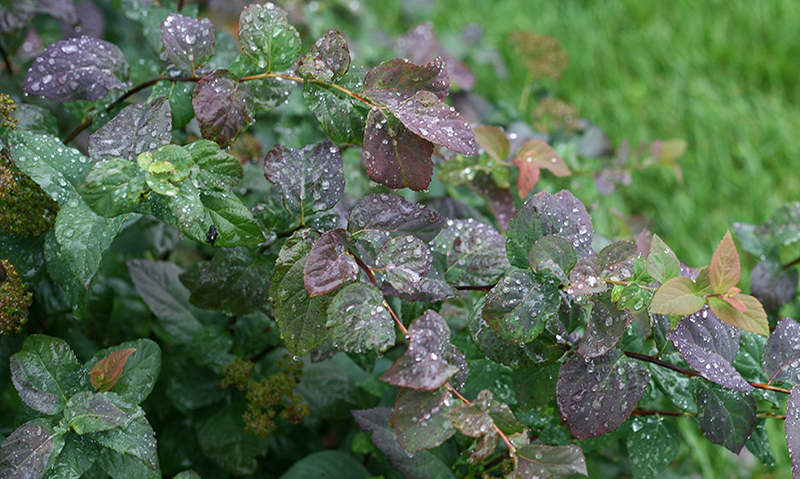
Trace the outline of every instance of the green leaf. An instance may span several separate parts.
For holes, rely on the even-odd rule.
[[[678,276],[668,280],[657,290],[653,298],[650,308],[650,312],[656,314],[674,314],[683,316],[694,313],[701,309],[705,304],[705,299],[697,295],[698,291],[698,285],[693,282],[690,278]]]
[[[45,235],[44,254],[47,267],[47,271],[53,283],[53,288],[60,289],[63,293],[65,297],[66,303],[59,307],[67,310],[71,309],[73,314],[78,318],[82,319],[86,317],[88,304],[91,297],[91,289],[85,289],[70,267],[63,255],[62,251],[55,238],[55,232],[51,230]]]
[[[659,236],[654,234],[651,240],[649,254],[646,261],[647,267],[647,272],[657,281],[662,284],[671,279],[680,276],[680,264],[676,255],[663,241]]]
[[[326,81],[330,81],[345,74],[349,68],[351,61],[349,49],[345,40],[338,30],[331,30],[327,32],[310,47],[308,53],[298,61],[296,72],[303,78]],[[350,91],[358,91],[354,89]]]
[[[480,146],[490,157],[499,162],[503,162],[510,152],[510,146],[508,137],[501,127],[486,125],[481,125],[473,129],[477,141]]]
[[[709,281],[715,293],[720,294],[726,293],[730,288],[734,287],[738,284],[741,273],[741,268],[739,256],[729,230],[724,237],[718,246],[712,258],[711,266],[709,270]]]
[[[192,98],[196,83],[192,82],[173,82],[164,80],[158,82],[154,85],[148,101],[152,101],[160,97],[166,97],[169,102],[170,109],[172,116],[172,129],[178,129],[183,128],[194,116],[194,112],[192,104]]]
[[[547,321],[557,315],[561,297],[556,287],[549,283],[541,283],[535,280],[530,270],[514,270],[504,277],[486,296],[486,303],[483,309],[482,315],[487,324],[497,331],[504,341],[520,345],[532,341],[542,332]]]
[[[697,382],[696,401],[698,405],[698,417],[703,434],[713,443],[720,445],[738,454],[746,443],[754,428],[756,420],[756,402],[751,393],[742,393],[729,390],[716,385]]]
[[[434,240],[431,244],[431,249],[435,254],[444,257],[445,279],[451,284],[461,286],[482,286],[495,283],[511,266],[508,261],[505,249],[505,238],[490,226],[478,222],[471,219],[461,220],[447,220],[445,227]]]
[[[574,248],[569,240],[559,236],[547,235],[538,240],[529,251],[528,256],[528,261],[530,266],[533,270],[538,272],[549,271],[564,284],[569,284],[568,275],[577,263],[578,258]]]
[[[412,235],[393,237],[381,247],[375,260],[375,270],[383,273],[386,280],[396,289],[402,292],[412,294],[419,289],[421,281],[431,264],[432,258],[430,250],[424,242]]]
[[[206,190],[201,193],[200,198],[205,209],[205,214],[201,226],[192,228],[190,236],[199,241],[205,241],[210,227],[215,226],[219,235],[214,246],[229,247],[259,244],[264,240],[264,236],[250,211],[237,196],[227,192],[221,192],[210,190]]]
[[[210,458],[218,465],[231,473],[238,475],[245,475],[254,473],[258,466],[256,457],[266,452],[266,441],[244,432],[245,422],[242,416],[246,409],[244,402],[238,401],[231,404],[225,404],[207,411],[195,420],[195,427],[198,440],[204,454]]]
[[[635,417],[631,424],[632,431],[627,438],[628,455],[633,473],[635,479],[655,479],[676,458],[680,448],[680,441],[677,429],[673,423],[663,417]]]
[[[746,311],[742,312],[736,309],[723,299],[713,296],[708,298],[711,309],[718,318],[725,322],[743,330],[764,336],[769,336],[769,323],[767,315],[759,301],[752,296],[744,294],[739,294],[735,296],[745,304]]]
[[[258,67],[268,72],[282,71],[289,67],[296,60],[301,48],[301,42],[299,34],[295,28],[288,23],[286,12],[271,3],[263,5],[254,4],[246,6],[242,11],[239,21],[239,37],[243,52],[256,62]]]
[[[84,473],[90,469],[95,462],[98,448],[87,436],[82,436],[75,434],[64,434],[65,443],[63,448],[56,458],[52,466],[44,477],[49,479],[62,478],[76,479],[82,477]]]
[[[170,143],[172,138],[172,115],[169,101],[163,97],[153,99],[147,105],[133,104],[125,107],[111,120],[90,136],[88,148],[90,157],[96,162],[117,158],[121,158],[133,162],[138,155],[146,151],[154,151]]]
[[[307,81],[304,86],[303,97],[307,108],[314,114],[323,130],[333,141],[358,145],[363,143],[367,117],[367,107],[359,101],[355,100],[339,89],[328,83],[317,81]],[[336,85],[351,91],[357,91],[361,88],[364,68],[354,66],[350,71],[336,81]]]
[[[310,214],[332,208],[339,200],[344,192],[345,181],[342,169],[343,161],[338,149],[330,140],[316,144],[310,145],[298,150],[280,145],[275,146],[266,156],[264,164],[264,173],[267,180],[278,184],[283,192],[284,206],[291,214],[300,218],[301,222]]]
[[[415,453],[428,449],[432,449],[439,446],[452,436],[456,432],[451,423],[446,417],[456,404],[450,393],[444,386],[437,390],[428,392],[407,388],[402,389],[396,399],[392,413],[391,422],[395,428],[397,441],[404,449],[411,453]]]
[[[484,389],[478,393],[477,397],[469,404],[462,404],[445,414],[445,416],[450,423],[463,434],[470,437],[478,437],[487,433],[493,428],[494,423],[488,412],[495,398],[490,390]]]
[[[326,328],[330,331],[331,340],[343,351],[360,354],[370,351],[382,353],[395,344],[395,335],[394,322],[385,306],[383,297],[376,287],[362,283],[354,283],[341,289],[328,307]]]
[[[697,412],[697,406],[695,400],[695,386],[696,381],[682,374],[667,369],[658,365],[650,364],[650,370],[651,376],[655,384],[675,406],[682,410],[693,414]],[[662,355],[662,359],[672,364],[684,364],[682,357],[675,353]]]
[[[189,300],[193,306],[206,310],[220,310],[231,316],[243,315],[261,307],[267,302],[269,282],[274,256],[258,254],[257,250],[245,247],[219,249],[210,263],[201,268],[199,267],[181,274],[180,280],[192,292]]]
[[[433,164],[431,158],[433,151],[433,143],[413,132],[393,115],[378,108],[374,108],[368,113],[363,149],[367,165],[367,171],[371,180],[396,189],[408,187],[416,191],[426,190],[433,175]]]
[[[57,432],[46,420],[38,419],[24,423],[5,439],[0,447],[0,477],[7,478],[24,478],[39,479],[48,471],[64,446],[64,438],[63,433]]]
[[[189,152],[194,163],[199,169],[195,176],[202,186],[222,191],[228,191],[243,180],[243,167],[237,158],[222,151],[217,143],[207,140],[199,140],[184,146],[185,150]]]
[[[102,431],[119,427],[127,422],[132,416],[119,407],[122,406],[126,409],[135,408],[135,404],[130,403],[124,404],[124,400],[113,393],[102,392],[96,393],[89,391],[82,391],[68,399],[64,413],[69,422],[69,427],[79,434]]]
[[[558,370],[561,364],[553,363],[547,366],[539,368],[523,368],[515,369],[512,373],[513,388],[516,395],[518,405],[525,410],[529,410],[543,405],[549,402],[554,396],[557,380]]]
[[[370,472],[350,455],[340,451],[329,450],[311,454],[298,461],[285,473],[279,479],[365,479],[370,477]]]
[[[359,270],[357,263],[349,253],[349,249],[354,243],[350,234],[345,229],[337,228],[325,233],[315,241],[304,267],[304,286],[309,296],[314,297],[329,293],[337,289],[343,284],[357,279]]]
[[[87,177],[85,182],[79,186],[79,192],[90,209],[100,216],[112,217],[136,211],[140,202],[142,194],[146,187],[144,171],[131,161],[119,158],[113,158],[95,164]]]
[[[753,431],[745,446],[753,455],[757,457],[762,464],[766,466],[774,466],[776,461],[776,460],[772,452],[768,434],[765,425],[766,419],[762,418],[757,420]]]
[[[197,365],[204,366],[208,365],[216,370],[230,363],[236,357],[228,352],[234,345],[234,339],[226,329],[219,325],[211,324],[203,327],[193,338],[191,349],[191,355]]]
[[[68,344],[62,339],[36,334],[28,337],[25,341],[21,351],[11,356],[10,365],[13,383],[23,402],[33,409],[46,414],[57,414],[62,411],[69,398],[79,391],[80,377],[85,373]]]
[[[91,440],[123,455],[131,456],[152,470],[156,470],[158,462],[155,433],[146,419],[142,410],[138,406],[133,418],[123,425],[112,429],[96,432],[90,434]]]
[[[238,78],[226,70],[217,70],[200,79],[192,95],[192,103],[195,115],[200,125],[203,138],[214,141],[224,148],[228,148],[242,132],[247,129],[254,119],[253,89],[247,82],[238,82]]]
[[[110,390],[125,399],[135,404],[139,404],[149,395],[153,388],[161,370],[161,351],[157,343],[149,339],[144,338],[127,342],[98,351],[90,360],[85,363],[87,368],[102,358],[107,357],[111,354],[128,349],[135,349],[125,362],[118,380]]]
[[[554,479],[565,479],[575,474],[580,474],[588,476],[584,454],[579,446],[549,446],[541,444],[531,444],[518,450],[517,455],[519,459],[517,469],[510,477],[514,479],[532,479],[536,477],[546,477]]]

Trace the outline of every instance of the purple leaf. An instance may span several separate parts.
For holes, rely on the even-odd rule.
[[[44,419],[36,419],[24,423],[5,439],[0,447],[0,475],[5,478],[42,478],[61,451],[65,443],[64,434],[55,431],[52,425]]]
[[[188,71],[194,74],[198,68],[206,63],[214,53],[215,39],[214,27],[209,19],[198,20],[173,13],[168,16],[161,26],[161,37],[164,44],[166,56],[175,66],[182,70]]]
[[[795,385],[800,384],[800,324],[790,318],[785,318],[777,324],[776,328],[766,341],[763,359],[763,369],[768,378],[768,383],[775,381],[785,381]]]
[[[755,427],[756,417],[756,402],[753,394],[733,391],[698,381],[696,393],[696,400],[698,407],[698,419],[703,433],[709,441],[722,446],[737,454],[741,451]]]
[[[373,108],[368,115],[363,144],[363,150],[369,176],[374,181],[396,189],[406,187],[419,191],[426,189],[430,183],[433,172],[433,165],[431,158],[434,144],[416,135],[393,116],[388,117],[381,109]]]
[[[299,61],[296,70],[298,74],[307,78],[329,81],[335,78],[343,76],[349,68],[351,61],[349,49],[345,39],[338,30],[331,30],[326,33],[311,46],[306,56]]]
[[[367,351],[383,352],[395,344],[395,332],[393,319],[384,305],[384,298],[374,285],[362,283],[354,283],[343,288],[336,296],[328,307],[328,317],[326,326],[329,330],[331,338],[339,348],[347,352],[361,354]]]
[[[600,268],[595,258],[589,257],[580,259],[571,271],[569,275],[569,280],[570,286],[567,290],[567,293],[577,296],[597,293],[605,291],[607,288],[606,283],[601,279],[600,272]]]
[[[443,353],[448,344],[450,333],[449,327],[442,317],[434,311],[429,311],[413,321],[409,327],[410,345],[402,357],[397,360],[381,378],[385,382],[395,386],[431,391],[439,388],[452,376],[458,372],[459,368],[445,359]]]
[[[618,241],[607,246],[597,253],[597,263],[601,270],[601,276],[616,281],[624,280],[630,278],[634,275],[634,270],[633,265],[639,254],[636,244],[630,241]]]
[[[129,65],[121,50],[114,44],[95,38],[82,37],[60,41],[49,45],[39,57],[32,64],[23,82],[23,89],[25,93],[41,96],[60,102],[70,102],[78,100],[94,101],[105,97],[109,90],[126,88],[120,78],[127,78]]]
[[[429,22],[416,26],[396,42],[400,56],[406,58],[415,63],[423,63],[441,55],[445,61],[448,74],[451,79],[465,90],[471,90],[476,81],[475,75],[465,65],[450,57],[445,53],[439,40],[433,31],[433,24]]]
[[[456,430],[444,416],[454,408],[456,401],[452,400],[451,393],[443,387],[431,392],[407,388],[400,391],[395,402],[391,418],[391,423],[395,429],[395,433],[398,443],[406,450],[411,453],[416,453],[423,450],[436,448],[452,436]]]
[[[410,203],[398,195],[383,193],[364,196],[352,210],[350,214],[348,229],[355,237],[365,237],[378,248],[391,237],[407,234],[411,234],[426,242],[434,239],[444,226],[444,219],[439,213],[420,204]]]
[[[478,437],[487,433],[493,429],[494,423],[491,416],[488,414],[494,400],[493,394],[489,389],[484,389],[478,393],[478,397],[469,404],[462,404],[445,415],[448,421],[463,434],[470,437]]]
[[[568,191],[563,190],[554,195],[546,191],[540,191],[527,200],[510,221],[508,232],[507,247],[510,263],[521,268],[528,268],[528,254],[532,246],[541,238],[548,235],[554,235],[564,237],[570,241],[578,254],[578,258],[585,258],[592,254],[591,244],[593,236],[593,229],[589,215],[582,203]]]
[[[413,96],[401,102],[389,105],[389,110],[410,130],[415,134],[438,145],[444,146],[458,153],[468,156],[477,155],[477,142],[474,134],[468,122],[452,107],[442,102],[435,94],[428,91],[419,91]]]
[[[338,202],[344,192],[345,181],[342,169],[343,162],[338,148],[329,141],[308,145],[299,150],[277,144],[267,155],[264,164],[265,177],[271,182],[279,184],[283,192],[285,209],[302,220],[313,213],[330,209]]]
[[[505,238],[492,227],[470,219],[464,220],[456,220],[448,219],[445,228],[434,240],[431,245],[431,249],[445,258],[445,277],[449,283],[462,286],[480,286],[492,284],[511,267],[507,259],[505,248]]]
[[[573,436],[580,440],[598,436],[615,430],[627,419],[640,399],[651,378],[646,367],[622,355],[619,350],[614,349],[601,357],[586,359],[577,354],[572,354],[560,367],[556,389],[557,401],[561,414],[566,420]]]
[[[384,282],[382,286],[382,293],[387,296],[395,296],[408,301],[416,301],[432,303],[458,296],[458,292],[444,280],[444,276],[436,264],[432,264],[431,266],[420,279],[418,284],[405,283],[406,290],[399,290],[392,286],[391,282]]]
[[[706,307],[699,311],[684,318],[675,329],[668,332],[668,336],[690,366],[699,372],[702,377],[728,388],[742,392],[754,389],[731,364],[738,351],[739,331],[719,320],[710,309]]]
[[[591,316],[582,339],[577,350],[580,355],[586,358],[596,357],[605,354],[617,344],[633,320],[633,316],[628,309],[619,310],[613,303],[595,302],[593,306]]]
[[[499,228],[504,231],[508,229],[510,220],[514,215],[516,209],[513,196],[512,196],[509,188],[500,188],[489,175],[481,172],[476,175],[475,179],[471,182],[469,186],[479,193],[487,200],[490,209],[496,218]]]
[[[786,406],[785,435],[788,450],[792,464],[792,479],[800,479],[800,386],[793,387]]]
[[[142,153],[146,151],[154,151],[161,147],[170,143],[172,138],[172,117],[169,103],[165,97],[160,97],[145,105],[135,104],[127,106],[111,120],[89,137],[88,151],[95,163],[106,159],[121,158],[133,161]]]
[[[224,148],[230,146],[233,142],[252,122],[254,118],[254,107],[252,87],[246,83],[240,83],[237,77],[226,70],[217,70],[202,78],[195,89],[192,98],[192,103],[195,115],[200,125],[203,138],[214,141]]]
[[[353,410],[351,413],[362,430],[370,433],[373,444],[387,456],[391,465],[407,479],[429,479],[433,477],[441,479],[455,479],[456,477],[452,470],[433,454],[427,451],[421,451],[415,454],[409,454],[398,442],[395,438],[395,434],[390,425],[391,408],[374,408],[366,410]]]
[[[385,106],[398,103],[411,97],[419,91],[427,91],[432,93],[442,101],[447,97],[449,90],[449,80],[442,58],[437,58],[422,65],[416,65],[405,59],[398,58],[385,61],[367,73],[361,94]]]
[[[382,272],[387,280],[393,287],[401,292],[412,294],[419,289],[420,284],[432,261],[432,256],[429,248],[424,242],[412,235],[393,237],[382,246],[376,258],[374,271]]]
[[[798,273],[796,269],[784,270],[778,261],[770,259],[761,262],[754,267],[751,273],[751,292],[762,304],[767,312],[773,312],[778,310],[782,306],[791,300],[797,291],[798,283]]]
[[[66,20],[61,22],[61,34],[62,38],[74,38],[84,36],[98,38],[102,38],[104,34],[106,23],[105,14],[91,0],[85,0],[76,7],[77,21],[72,21]],[[68,4],[72,2],[59,1],[60,4]]]
[[[44,13],[69,23],[74,24],[78,21],[76,6],[72,0],[36,0],[33,2],[36,13]]]
[[[577,474],[588,475],[584,454],[579,446],[574,445],[568,446],[551,446],[540,444],[531,444],[517,450],[518,462],[517,471],[509,478],[514,479],[531,479],[541,477],[546,477],[552,479],[565,479]]]
[[[304,283],[306,291],[310,297],[320,296],[333,291],[343,284],[347,282],[356,280],[358,275],[358,265],[348,251],[353,244],[352,236],[346,231],[338,228],[325,233],[314,243],[304,267]]]

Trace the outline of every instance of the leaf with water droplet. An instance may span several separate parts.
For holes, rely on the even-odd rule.
[[[271,3],[263,5],[254,4],[244,7],[239,18],[239,37],[242,51],[256,62],[260,68],[269,72],[283,71],[294,63],[301,49],[300,35],[294,27],[288,23],[287,12]]]
[[[769,378],[764,372],[763,365],[765,346],[768,338],[763,336],[747,332],[740,332],[739,341],[739,350],[734,359],[733,366],[740,374],[751,382],[763,384],[769,384]],[[758,388],[754,388],[753,393],[757,398],[769,402],[778,407],[781,402],[781,398],[777,392]]]
[[[326,33],[313,44],[306,55],[298,61],[297,73],[305,78],[329,81],[344,75],[349,68],[351,60],[348,46],[345,39],[338,30],[331,30]]]
[[[494,401],[494,397],[491,391],[485,389],[480,392],[477,397],[469,404],[462,404],[453,410],[444,415],[450,423],[463,434],[472,437],[478,437],[489,432],[493,428],[494,423],[488,412]]]
[[[577,262],[577,253],[569,240],[558,236],[548,235],[538,240],[529,251],[528,260],[530,267],[535,271],[541,273],[546,271],[566,285],[570,283],[567,276],[575,266]]]
[[[268,298],[269,277],[272,272],[272,265],[275,259],[274,255],[258,254],[256,249],[244,247],[218,249],[211,263],[199,265],[180,275],[180,281],[192,292],[189,301],[196,307],[207,310],[220,310],[231,316],[243,316],[265,305]]]
[[[24,423],[7,437],[5,439],[0,447],[0,476],[11,478],[41,478],[52,466],[64,446],[65,441],[64,434],[60,432],[56,432],[54,426],[44,419],[36,419]]]
[[[771,216],[767,222],[760,226],[756,232],[759,238],[772,245],[787,246],[794,244],[800,241],[800,202],[790,202],[781,207]]]
[[[283,191],[284,205],[287,211],[303,220],[311,213],[330,209],[338,202],[344,192],[345,181],[342,168],[343,161],[338,149],[329,141],[309,145],[299,150],[279,145],[275,146],[266,156],[264,164],[264,176],[270,181],[279,185]]]
[[[89,154],[94,161],[115,158],[123,158],[130,161],[135,160],[138,155],[146,151],[154,151],[161,147],[170,143],[172,138],[172,116],[168,99],[164,97],[160,97],[153,100],[146,105],[135,104],[125,107],[112,119],[89,137]]]
[[[22,87],[25,93],[44,97],[60,102],[70,102],[78,100],[92,101],[102,99],[112,89],[122,90],[126,87],[122,80],[127,78],[129,71],[127,60],[117,45],[96,38],[80,37],[55,42],[48,46],[40,56],[36,58],[25,76]]]
[[[82,369],[73,352],[64,340],[47,336],[35,334],[26,338],[21,351],[10,357],[11,379],[23,402],[34,410],[47,414],[57,414],[62,411],[69,398],[78,391]]]
[[[603,248],[597,255],[597,263],[601,271],[601,276],[616,281],[626,280],[634,276],[634,263],[640,255],[634,242],[625,240],[612,243]]]
[[[108,391],[117,383],[121,376],[125,365],[128,359],[136,350],[133,348],[127,348],[113,352],[96,362],[89,371],[91,385],[96,388],[98,392],[103,392]]]
[[[158,98],[163,97],[168,98],[172,124],[172,128],[177,129],[183,128],[194,116],[194,112],[192,104],[192,98],[193,92],[196,86],[195,82],[173,82],[164,80],[156,83],[153,87],[151,94],[148,98],[148,102],[151,102]]]
[[[350,234],[345,230],[337,228],[324,233],[320,238],[316,240],[310,252],[304,268],[304,283],[306,291],[311,298],[332,292],[345,283],[356,280],[358,276],[358,266],[353,258],[349,253],[349,248],[353,246],[353,240]]]
[[[522,268],[529,268],[528,254],[533,245],[543,237],[549,235],[560,236],[570,241],[578,254],[578,258],[584,258],[592,254],[591,242],[593,237],[593,229],[589,215],[582,203],[568,191],[563,190],[554,195],[546,191],[540,191],[526,201],[510,221],[507,238],[507,248],[510,261],[512,265]]]
[[[224,148],[229,147],[241,133],[248,128],[254,119],[253,88],[247,83],[239,82],[237,77],[226,70],[217,70],[199,80],[192,97],[193,110],[200,125],[203,138],[214,141]]]
[[[657,281],[662,284],[671,279],[680,276],[680,264],[673,250],[666,245],[661,238],[654,234],[651,240],[649,252],[647,259],[647,272]]]
[[[541,283],[535,280],[530,270],[514,270],[497,283],[486,296],[486,303],[483,309],[482,316],[486,323],[496,331],[504,341],[515,344],[525,344],[535,339],[543,330],[548,320],[557,316],[561,300],[557,287],[550,283]]]
[[[331,338],[338,347],[347,352],[362,354],[368,351],[381,353],[385,351],[395,343],[394,322],[385,306],[383,297],[375,286],[362,283],[353,283],[341,289],[328,307],[326,327],[329,329]]]
[[[504,161],[509,154],[510,150],[510,146],[508,138],[502,128],[496,126],[486,125],[481,125],[473,129],[477,141],[481,148],[492,158],[499,162]]]
[[[431,252],[426,243],[412,235],[393,237],[380,248],[375,260],[375,271],[380,271],[388,282],[397,290],[411,294],[418,290],[422,279],[430,267],[432,260]]]
[[[368,109],[362,102],[355,100],[338,88],[325,82],[309,81],[304,84],[303,95],[306,106],[315,115],[323,130],[333,141],[358,145],[363,143],[367,119]],[[364,67],[354,65],[345,75],[337,79],[335,84],[351,92],[361,89]]]
[[[632,431],[628,434],[627,439],[628,456],[630,461],[633,474],[636,479],[655,479],[676,458],[680,448],[680,437],[677,429],[673,423],[661,416],[649,416],[647,417],[636,417],[631,424]]]
[[[584,454],[580,447],[575,445],[565,446],[550,446],[542,444],[531,444],[517,450],[518,463],[517,468],[508,478],[513,479],[533,479],[541,477],[547,477],[553,479],[566,479],[577,473],[588,476]]]
[[[428,391],[436,390],[444,384],[448,379],[459,371],[458,367],[445,358],[444,351],[449,342],[450,330],[443,318],[435,312],[430,309],[427,313],[414,320],[409,327],[410,344],[404,355],[400,358],[381,376],[382,380],[392,385]]]
[[[60,304],[59,307],[70,309],[77,319],[87,319],[89,301],[91,297],[91,280],[89,289],[85,289],[82,283],[75,275],[63,254],[62,249],[55,237],[55,232],[51,229],[44,237],[44,245],[43,250],[47,273],[50,277],[49,288],[58,294],[59,288],[67,299],[69,304]]]
[[[193,18],[184,16],[176,13],[171,13],[161,25],[161,38],[164,45],[166,57],[178,68],[195,74],[196,70],[208,61],[214,53],[215,40],[214,27],[210,20],[206,18],[201,21]]]
[[[759,459],[762,464],[769,467],[775,465],[776,460],[773,454],[766,427],[765,426],[766,418],[757,419],[755,427],[745,446],[749,452]]]
[[[701,286],[697,284],[689,278],[680,276],[670,279],[660,286],[654,296],[650,308],[650,312],[656,314],[674,314],[683,316],[697,312],[705,305],[705,299],[699,294]]]
[[[524,200],[535,186],[538,182],[540,175],[540,169],[544,169],[548,170],[556,176],[561,177],[569,176],[571,171],[566,164],[550,145],[544,141],[539,139],[532,139],[523,143],[514,160],[514,164],[519,172],[517,183],[519,197]]]
[[[495,283],[501,275],[507,271],[511,266],[508,261],[505,249],[505,238],[492,227],[473,220],[456,220],[447,220],[445,228],[438,234],[431,244],[431,249],[435,255],[441,255],[444,261],[445,277],[450,284],[462,286],[481,286]]]
[[[693,414],[697,412],[697,406],[695,402],[695,385],[696,381],[680,373],[670,370],[658,365],[650,364],[650,372],[654,383],[676,407],[682,410]],[[682,366],[686,363],[678,353],[669,353],[661,356],[661,359],[671,364]]]
[[[784,381],[795,385],[800,384],[800,324],[790,318],[784,318],[777,325],[773,332],[766,341],[763,359],[763,369],[768,378],[768,383],[775,381]]]
[[[368,114],[363,147],[368,173],[371,180],[396,189],[408,187],[416,191],[426,190],[431,180],[434,169],[431,159],[433,144],[427,140],[416,135],[392,115],[374,107]]]
[[[226,192],[239,183],[243,178],[243,167],[237,158],[225,152],[214,142],[207,140],[198,140],[185,146],[185,150],[189,152],[192,161],[199,168],[195,173],[195,177],[203,187]]]
[[[567,294],[578,296],[604,292],[607,288],[607,284],[602,280],[599,266],[595,257],[589,257],[585,258],[581,258],[571,270],[569,276],[569,287],[567,290]]]
[[[785,429],[785,437],[789,454],[792,462],[792,475],[793,479],[800,477],[800,386],[794,386],[789,397],[786,408]]]
[[[719,319],[742,330],[765,336],[769,336],[769,323],[767,315],[761,303],[754,296],[743,294],[737,294],[732,297],[726,297],[709,296],[708,302],[711,309]]]
[[[445,99],[449,92],[449,78],[442,59],[439,57],[422,65],[416,65],[404,59],[397,58],[385,61],[367,73],[361,94],[385,106],[398,103],[410,98],[420,91],[426,91],[432,93],[441,100]]]
[[[137,339],[139,340],[125,342],[99,351],[83,365],[86,370],[91,370],[93,365],[105,358],[110,357],[122,351],[131,352],[124,363],[119,362],[115,363],[121,370],[118,380],[111,386],[110,390],[133,403],[138,404],[145,400],[153,389],[161,369],[161,350],[155,341],[148,339]],[[88,381],[91,385],[91,376],[87,382],[87,377],[83,375],[82,385],[86,387]]]
[[[578,354],[571,354],[561,366],[556,389],[556,396],[561,415],[565,418],[573,436],[580,440],[598,436],[615,430],[627,419],[641,398],[649,382],[650,376],[648,369],[640,363],[628,358],[615,348],[604,355],[586,360]]]
[[[85,182],[77,188],[89,208],[100,216],[112,217],[136,211],[140,203],[142,194],[147,188],[145,180],[145,173],[133,162],[120,158],[115,158],[96,163],[87,176]]]
[[[443,272],[437,263],[433,263],[423,276],[420,277],[417,285],[411,287],[411,283],[404,283],[404,290],[399,290],[387,281],[383,282],[381,289],[382,294],[386,296],[394,296],[409,301],[429,303],[434,303],[458,296],[458,292],[445,281]]]
[[[590,318],[583,336],[578,346],[577,350],[580,355],[586,358],[601,356],[606,353],[617,344],[633,320],[633,316],[628,309],[619,310],[612,302],[594,302]]]
[[[726,293],[730,288],[734,287],[738,284],[741,273],[741,268],[739,256],[729,230],[727,231],[714,253],[709,271],[709,281],[715,293],[720,294]]]
[[[554,362],[544,367],[521,368],[515,369],[512,373],[513,388],[517,399],[518,405],[522,410],[530,410],[548,403],[554,398],[560,364]]]
[[[455,475],[449,466],[432,453],[426,450],[411,454],[398,443],[390,422],[392,407],[350,411],[362,431],[370,433],[373,444],[387,456],[390,464],[407,479],[456,479]]]
[[[482,172],[479,172],[469,186],[486,199],[490,210],[496,219],[500,229],[504,231],[508,229],[510,221],[514,215],[516,209],[513,197],[507,187],[502,187],[497,184],[492,176]]]
[[[395,429],[395,434],[398,442],[407,452],[415,453],[428,449],[432,449],[439,446],[453,435],[456,431],[449,420],[448,413],[454,409],[457,403],[446,388],[442,387],[434,391],[421,391],[409,388],[402,389],[398,395],[392,411],[391,422]]]
[[[698,405],[698,419],[703,433],[709,441],[722,446],[737,454],[741,451],[753,430],[756,422],[756,401],[751,393],[737,392],[711,384],[698,382],[696,393],[696,401]]]
[[[787,303],[792,299],[796,292],[798,287],[798,272],[795,268],[787,270],[781,267],[780,263],[773,259],[768,259],[761,262],[754,267],[751,273],[751,291],[754,297],[760,301],[767,312],[774,312],[779,310],[781,306]]]
[[[133,413],[134,417],[122,426],[111,429],[89,434],[92,440],[122,455],[131,456],[152,470],[157,470],[158,463],[155,433],[144,415],[143,411],[137,407],[137,411]]]
[[[69,422],[69,427],[79,434],[101,431],[116,428],[126,423],[131,417],[130,410],[135,410],[138,406],[125,400],[114,393],[102,392],[82,391],[73,396],[67,401],[64,412]]]

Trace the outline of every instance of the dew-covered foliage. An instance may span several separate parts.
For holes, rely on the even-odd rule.
[[[567,478],[579,475],[656,478],[680,458],[686,426],[737,455],[746,448],[767,466],[774,462],[769,423],[782,420],[794,477],[800,477],[800,325],[787,314],[797,308],[800,205],[786,204],[762,225],[737,224],[720,240],[709,266],[692,269],[641,219],[602,209],[594,199],[630,182],[634,170],[674,164],[676,140],[647,145],[653,154],[632,166],[624,145],[614,155],[601,130],[556,101],[543,78],[558,79],[566,58],[554,39],[525,31],[509,36],[510,53],[481,49],[479,34],[467,32],[460,50],[427,22],[393,38],[353,34],[352,23],[378,21],[358,2],[265,3],[246,6],[160,2],[29,1],[0,5],[4,85],[13,93],[1,97],[0,252],[0,478],[112,477],[119,478],[201,477],[362,478]],[[520,103],[538,101],[534,117],[513,113],[515,100],[492,103],[471,90],[480,78],[470,68],[508,60],[525,65],[533,82]],[[739,248],[757,259],[747,294]],[[623,226],[615,233],[606,226],[612,216]],[[115,26],[105,37],[97,17]]]

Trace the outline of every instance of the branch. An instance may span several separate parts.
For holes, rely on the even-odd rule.
[[[247,76],[239,79],[239,82],[242,82],[270,78],[280,78],[296,82],[304,85],[307,81],[300,77],[280,73],[268,72],[259,74]],[[365,104],[371,108],[385,109],[386,108],[375,104],[363,97],[337,84],[312,80],[308,81],[336,89],[349,96]]]

